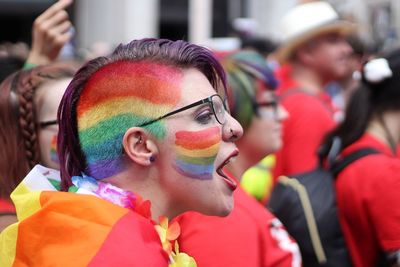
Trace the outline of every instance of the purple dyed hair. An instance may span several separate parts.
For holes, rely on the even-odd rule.
[[[60,169],[62,182],[61,189],[65,191],[72,185],[71,177],[75,175],[80,175],[84,172],[86,165],[86,160],[81,150],[80,145],[77,127],[77,114],[76,109],[82,91],[90,77],[101,68],[111,63],[119,61],[130,61],[134,62],[143,61],[154,62],[172,66],[181,69],[195,68],[205,75],[209,82],[217,90],[222,84],[225,95],[226,93],[226,78],[223,68],[210,50],[181,40],[177,41],[173,41],[165,39],[149,39],[135,40],[125,45],[119,45],[111,55],[94,59],[85,64],[75,75],[67,89],[60,104],[58,112],[59,129],[57,149],[60,162]]]

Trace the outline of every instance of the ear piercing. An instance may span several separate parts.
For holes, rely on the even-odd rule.
[[[150,156],[149,160],[152,164],[156,159],[155,156],[151,155],[153,156]]]

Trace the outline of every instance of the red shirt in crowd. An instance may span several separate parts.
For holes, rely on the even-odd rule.
[[[400,249],[400,159],[394,156],[387,146],[369,134],[365,134],[362,138],[348,147],[343,152],[343,156],[357,149],[366,147],[378,149],[382,154],[371,155],[360,159],[349,166],[340,173],[336,181],[337,199],[340,221],[347,244],[353,261],[354,267],[368,267],[377,266],[377,263],[380,251],[395,251]]]
[[[199,267],[220,267],[235,266],[258,267],[262,266],[267,267],[301,267],[301,256],[297,245],[290,237],[279,220],[275,217],[263,206],[238,187],[234,193],[234,208],[230,215],[224,218],[211,216],[207,216],[194,212],[188,212],[177,218],[181,227],[181,234],[178,240],[181,250],[195,258]]]
[[[316,152],[326,133],[332,129],[336,124],[334,118],[338,110],[333,107],[331,99],[328,94],[324,92],[317,95],[312,95],[303,91],[301,87],[291,76],[291,68],[289,64],[281,67],[276,74],[280,84],[277,92],[281,97],[281,103],[289,113],[289,117],[283,121],[283,146],[276,154],[276,165],[273,172],[275,178],[281,175],[292,175],[308,171],[316,167],[318,160]]]

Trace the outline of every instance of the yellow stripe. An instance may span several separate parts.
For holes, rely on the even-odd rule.
[[[91,127],[99,122],[99,120],[106,120],[113,117],[121,114],[132,113],[136,116],[147,117],[152,116],[150,117],[155,118],[161,116],[171,111],[173,107],[170,105],[165,105],[155,104],[145,100],[146,99],[140,99],[133,97],[121,97],[117,98],[113,98],[100,104],[95,106],[89,110],[79,117],[79,130],[81,131]],[[153,114],[149,114],[149,111],[155,113]]]
[[[216,156],[217,153],[219,149],[220,143],[218,143],[204,149],[196,149],[192,150],[183,148],[184,147],[176,146],[177,153],[182,155],[195,158],[204,157],[209,157]]]
[[[15,259],[18,230],[18,223],[15,223],[8,227],[3,231],[1,232],[0,237],[0,266],[5,267],[7,267],[12,266]]]
[[[41,209],[40,198],[40,192],[32,192],[23,182],[18,185],[18,187],[12,192],[11,197],[16,207],[17,214],[19,222],[20,221],[21,221],[40,209]]]

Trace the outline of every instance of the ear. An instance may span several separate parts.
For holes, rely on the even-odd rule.
[[[158,152],[158,148],[155,142],[149,138],[149,134],[141,128],[137,127],[132,127],[127,130],[124,135],[123,140],[123,148],[126,156],[131,160],[140,165],[144,166],[148,166],[152,164],[151,158],[157,157]]]

